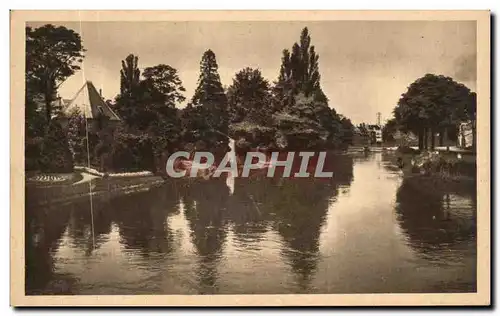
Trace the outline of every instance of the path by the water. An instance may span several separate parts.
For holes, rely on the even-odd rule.
[[[93,179],[98,178],[98,176],[90,174],[83,172],[79,174],[81,174],[83,178],[79,181],[72,184],[75,185],[76,185],[88,182],[92,180]]]

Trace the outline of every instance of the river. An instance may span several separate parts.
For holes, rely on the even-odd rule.
[[[330,162],[335,174],[332,179],[295,178],[291,179],[258,177],[250,179],[242,178],[199,180],[176,179],[146,191],[93,202],[93,226],[89,200],[62,205],[30,206],[26,208],[26,294],[273,294],[306,293],[374,293],[475,292],[476,286],[476,201],[473,193],[436,192],[425,194],[417,190],[402,177],[389,153],[336,155]]]

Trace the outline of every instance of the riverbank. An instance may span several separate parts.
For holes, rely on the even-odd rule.
[[[26,182],[28,183],[42,185],[55,185],[70,184],[75,183],[80,181],[85,177],[80,173],[76,172],[72,173],[34,173],[30,172],[30,173],[26,175]]]
[[[106,172],[101,172],[96,169],[82,166],[76,166],[73,168],[74,172],[68,173],[52,173],[32,172],[26,173],[26,182],[41,185],[76,184],[83,181],[87,178],[105,177],[120,178],[130,178],[148,176],[155,176],[151,171],[127,172],[114,173]]]
[[[95,198],[111,198],[119,195],[132,193],[147,190],[154,186],[164,184],[164,179],[158,176],[133,176],[128,177],[99,177],[93,178],[88,181],[84,182],[79,181],[72,184],[68,183],[52,183],[49,185],[45,185],[38,183],[26,182],[25,199],[26,205],[35,206],[42,206],[57,203],[71,202],[79,199],[92,197]]]
[[[470,193],[476,191],[476,162],[475,155],[456,153],[448,151],[440,151],[417,153],[412,153],[396,151],[393,162],[402,169],[404,180],[417,191],[428,194],[457,193]]]
[[[85,172],[89,174],[101,177],[118,177],[122,178],[127,177],[148,176],[153,176],[153,173],[150,171],[127,172],[111,173],[113,172],[101,172],[95,169],[87,167],[81,166],[75,166],[74,169],[78,171]]]
[[[475,195],[476,189],[476,179],[468,176],[447,177],[443,177],[439,175],[429,175],[413,174],[413,175],[404,175],[404,181],[410,185],[414,190],[423,194],[432,195],[454,194],[465,195]]]

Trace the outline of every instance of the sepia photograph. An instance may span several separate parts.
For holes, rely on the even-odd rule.
[[[211,306],[374,305],[490,305],[490,12],[486,11],[274,11],[146,11],[11,11],[11,306],[97,305]]]

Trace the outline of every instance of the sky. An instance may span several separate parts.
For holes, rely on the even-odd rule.
[[[476,87],[476,23],[472,21],[316,21],[202,22],[133,22],[50,22],[56,25],[63,25],[81,34],[86,51],[82,69],[64,82],[58,91],[62,98],[71,99],[86,80],[92,81],[106,99],[113,99],[119,92],[121,61],[130,53],[138,55],[140,69],[159,64],[167,64],[177,69],[186,91],[185,95],[187,100],[191,98],[196,87],[199,74],[199,65],[203,52],[210,48],[216,54],[222,85],[230,85],[236,72],[246,67],[259,68],[266,79],[272,82],[277,79],[283,50],[298,42],[303,27],[309,27],[311,42],[318,54],[322,88],[329,99],[329,105],[339,113],[349,118],[356,124],[363,122],[376,124],[377,112],[381,113],[382,123],[392,116],[392,111],[401,96],[412,82],[428,73],[450,76],[475,91]],[[42,22],[26,24],[35,27],[47,24]]]

